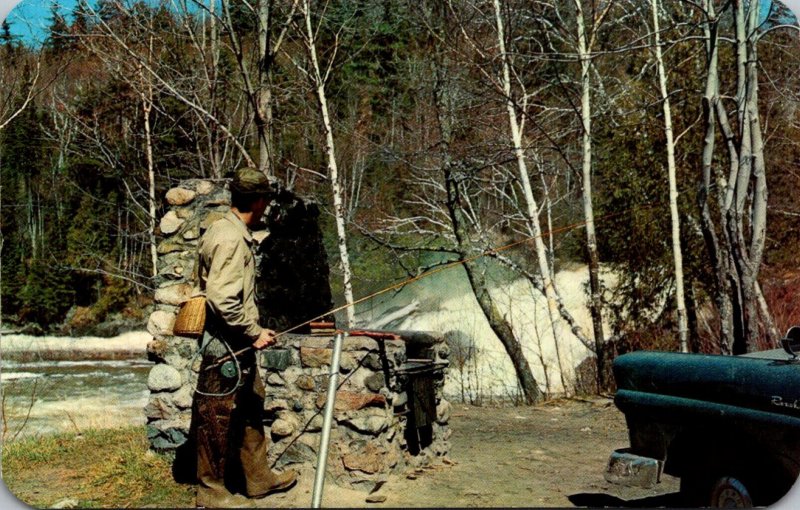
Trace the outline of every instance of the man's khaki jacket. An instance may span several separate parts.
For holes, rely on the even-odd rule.
[[[257,339],[262,330],[258,323],[259,314],[255,298],[255,259],[253,251],[254,240],[250,231],[243,221],[230,210],[224,217],[214,222],[203,235],[198,244],[199,258],[199,268],[198,275],[200,290],[206,297],[212,321],[216,320],[225,324],[226,340],[234,344],[245,346],[250,344]]]

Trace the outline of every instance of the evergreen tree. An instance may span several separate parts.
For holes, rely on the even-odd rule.
[[[59,55],[73,46],[74,42],[70,35],[70,27],[63,15],[60,13],[58,4],[52,3],[50,11],[51,15],[49,19],[50,23],[48,30],[48,35],[46,40],[44,46],[51,55]]]
[[[234,31],[240,34],[252,33],[256,28],[256,15],[253,13],[252,6],[242,0],[229,0],[229,7],[232,24]]]
[[[90,8],[85,0],[79,0],[78,4],[75,7],[72,12],[73,20],[72,31],[75,36],[79,36],[88,33],[92,25],[91,20],[92,16]]]
[[[28,278],[28,268],[33,257],[31,246],[29,208],[31,190],[39,175],[38,163],[42,160],[41,134],[39,127],[39,115],[35,107],[30,107],[6,126],[0,134],[0,150],[2,154],[2,165],[0,165],[0,179],[3,185],[3,203],[2,220],[0,224],[4,240],[2,252],[3,264],[2,292],[3,296],[3,313],[8,314],[16,314],[23,303],[20,293]]]
[[[7,20],[3,20],[2,25],[0,28],[0,45],[2,48],[2,58],[7,59],[8,65],[13,64],[13,60],[17,53],[18,49],[15,36],[11,33],[10,26]]]
[[[13,44],[13,37],[10,31],[10,25],[7,20],[3,20],[0,29],[0,42],[3,46],[7,46]]]
[[[96,9],[95,10],[102,21],[106,23],[111,23],[120,18],[122,15],[120,7],[115,0],[98,0]]]
[[[62,268],[55,267],[50,263],[40,259],[31,261],[25,284],[20,290],[20,308],[18,313],[21,320],[38,324],[45,330],[62,321],[66,312],[72,304],[73,291],[69,287],[69,274]]]
[[[67,241],[66,262],[74,268],[95,267],[97,259],[108,253],[111,244],[104,229],[98,220],[97,201],[92,195],[87,193],[81,200],[80,205],[74,216],[74,220],[67,233]]]

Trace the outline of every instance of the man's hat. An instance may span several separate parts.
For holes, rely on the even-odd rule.
[[[265,174],[253,167],[243,167],[235,172],[231,185],[231,189],[243,194],[268,194],[272,189],[269,180]]]

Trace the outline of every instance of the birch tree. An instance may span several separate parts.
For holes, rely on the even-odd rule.
[[[582,0],[574,0],[576,13],[577,47],[580,64],[580,75],[581,95],[580,108],[582,140],[582,190],[590,289],[590,308],[592,319],[597,366],[598,391],[606,387],[605,375],[607,371],[605,356],[605,337],[603,329],[602,304],[602,288],[599,275],[600,271],[594,216],[592,177],[592,82],[591,78],[592,54],[599,29],[615,2],[609,1],[596,12],[593,5],[590,27],[587,29]]]
[[[501,84],[503,93],[506,99],[506,106],[513,150],[517,165],[525,203],[527,206],[526,217],[533,239],[536,257],[544,289],[557,358],[560,366],[561,380],[563,387],[567,387],[562,366],[559,345],[559,329],[560,319],[558,315],[558,299],[553,279],[553,272],[550,266],[538,216],[539,207],[534,196],[528,171],[522,132],[511,90],[511,77],[508,52],[506,51],[505,34],[500,0],[494,0],[494,6],[498,45],[502,66]]]
[[[488,266],[487,262],[473,260],[477,254],[491,250],[489,246],[481,246],[489,236],[480,225],[483,221],[477,216],[469,191],[470,172],[460,167],[459,163],[453,161],[450,153],[454,120],[453,101],[448,101],[445,88],[448,81],[443,75],[445,71],[439,68],[434,94],[436,117],[442,142],[441,161],[447,207],[446,210],[456,251],[461,259],[465,261],[464,268],[472,291],[490,327],[500,341],[509,357],[513,367],[526,404],[532,405],[540,401],[544,396],[533,373],[518,333],[508,318],[507,314],[503,313],[490,292],[490,285],[486,274]],[[477,230],[477,237],[482,243],[477,243],[469,234],[468,225]],[[549,370],[541,351],[542,368],[546,377]],[[567,389],[563,373],[563,367],[559,366],[563,388]],[[551,313],[550,330],[555,334]],[[430,198],[427,203],[434,204],[440,201]],[[436,184],[432,184],[431,189],[436,189]],[[549,381],[545,389],[550,390]],[[435,211],[430,212],[435,217]]]
[[[157,205],[156,198],[156,170],[153,155],[153,143],[151,125],[151,115],[154,97],[152,81],[146,79],[140,65],[138,72],[138,78],[142,83],[139,93],[141,99],[143,120],[145,135],[145,144],[146,166],[148,174],[148,205],[150,253],[152,268],[152,275],[155,280],[158,273],[157,264],[158,256],[156,234]],[[152,63],[154,39],[154,34],[150,31],[147,47],[148,61]]]
[[[758,279],[766,238],[767,187],[763,140],[758,101],[759,60],[757,46],[761,31],[761,3],[736,0],[731,4],[730,16],[733,22],[735,82],[733,100],[734,110],[730,115],[722,100],[719,45],[722,40],[720,34],[721,20],[712,0],[707,0],[704,5],[704,31],[707,55],[706,84],[703,101],[706,134],[703,151],[703,190],[701,201],[703,233],[709,253],[716,269],[716,299],[721,321],[720,332],[720,347],[723,352],[737,354],[758,350],[761,327],[773,335],[777,334],[767,308],[759,305],[761,292]],[[714,167],[716,125],[720,129],[728,164],[727,172]],[[713,203],[718,215],[718,221],[710,208]]]
[[[437,31],[430,25],[431,34],[449,48],[454,56],[481,78],[480,88],[492,92],[491,103],[503,107],[499,112],[489,110],[491,132],[503,140],[492,143],[503,147],[502,163],[484,154],[476,154],[473,162],[459,163],[464,169],[450,175],[463,175],[455,181],[473,180],[473,193],[485,194],[487,208],[478,207],[479,202],[466,191],[460,191],[464,219],[439,220],[437,224],[469,224],[472,236],[461,235],[462,241],[455,239],[457,248],[467,242],[476,246],[470,250],[486,249],[487,255],[529,282],[532,288],[545,297],[545,312],[549,318],[547,326],[553,334],[556,358],[564,391],[570,391],[570,382],[565,378],[569,368],[561,361],[562,320],[567,324],[577,339],[590,351],[594,350],[592,343],[585,337],[558,293],[553,277],[552,254],[548,254],[539,218],[539,203],[535,195],[529,172],[529,154],[536,156],[535,144],[525,137],[525,119],[540,127],[541,120],[532,116],[529,110],[529,101],[542,109],[542,99],[524,89],[527,83],[535,82],[535,69],[514,65],[512,56],[519,55],[518,51],[506,49],[507,41],[517,39],[506,35],[504,16],[517,11],[504,9],[499,1],[488,4],[480,3],[464,6],[448,3],[450,22],[457,30]],[[509,257],[492,252],[490,239],[498,239],[496,229],[501,225],[518,235],[528,239],[533,247],[532,270],[528,269],[526,260],[519,263]],[[519,341],[521,335],[509,326],[509,335],[502,335],[504,328],[493,328],[516,365],[514,343],[507,340]],[[480,281],[476,279],[472,283],[479,305],[483,294]],[[469,168],[492,169],[488,176],[462,177],[476,173]],[[503,318],[492,312],[491,306],[481,306],[491,325],[492,317]],[[543,203],[551,204],[549,190]],[[461,146],[459,152],[476,150]],[[424,199],[421,203],[430,204],[434,199]],[[517,371],[520,382],[525,380]],[[548,223],[553,220],[548,212]],[[541,137],[547,140],[548,132]]]
[[[314,91],[318,109],[322,124],[324,137],[324,150],[327,166],[327,178],[330,184],[333,202],[333,213],[336,226],[337,242],[340,259],[346,308],[346,320],[348,329],[356,326],[355,317],[354,300],[352,286],[352,273],[347,243],[347,233],[345,219],[347,214],[344,197],[345,190],[342,185],[336,155],[336,147],[326,91],[326,82],[328,81],[333,63],[333,58],[324,72],[321,66],[317,50],[317,33],[312,22],[312,12],[309,0],[303,0],[301,8],[304,23],[300,29],[302,40],[307,52],[309,65],[307,69],[299,68],[307,77]]]
[[[408,270],[411,276],[460,259],[471,292],[490,329],[497,337],[512,365],[522,400],[533,405],[553,390],[547,377],[552,357],[538,354],[546,378],[541,388],[528,361],[533,347],[523,343],[521,332],[510,316],[513,312],[498,296],[497,272],[507,257],[492,258],[492,241],[498,238],[498,225],[517,220],[521,209],[509,201],[508,189],[515,181],[515,173],[474,147],[464,147],[463,132],[470,126],[480,131],[479,127],[460,115],[461,108],[470,102],[465,67],[453,58],[454,42],[431,47],[424,65],[408,86],[421,91],[420,98],[431,98],[417,102],[413,116],[420,124],[404,153],[396,154],[411,172],[402,182],[407,191],[396,206],[407,213],[388,216],[381,221],[380,228],[368,233],[371,238],[399,255],[401,264],[407,267],[402,258],[437,252],[437,262]],[[434,39],[443,42],[449,38],[443,5],[420,14],[420,19]],[[430,151],[417,151],[417,146],[436,147]]]
[[[651,6],[653,25],[654,48],[664,120],[664,128],[666,140],[667,162],[668,172],[672,246],[675,280],[675,292],[680,348],[680,352],[688,352],[688,324],[684,292],[683,259],[680,238],[680,218],[678,210],[678,196],[675,154],[675,138],[673,132],[672,113],[662,49],[659,19],[659,0],[651,0]]]

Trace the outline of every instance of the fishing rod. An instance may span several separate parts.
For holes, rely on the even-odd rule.
[[[537,235],[533,235],[503,246],[486,250],[476,255],[450,262],[441,266],[389,286],[352,302],[342,305],[278,333],[272,338],[276,339],[320,320],[330,315],[344,310],[352,306],[363,303],[388,292],[405,286],[456,266],[472,262],[483,257],[494,255],[545,236],[567,232],[586,226],[588,222],[586,220],[554,229]],[[255,348],[249,346],[218,359],[213,363],[205,368],[205,370],[212,370],[233,359]],[[636,210],[656,208],[659,204],[650,204],[604,215],[592,221],[603,221]],[[332,334],[336,335],[346,332],[342,329],[338,329]]]

